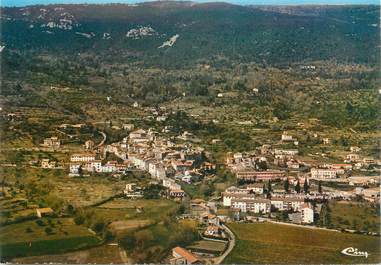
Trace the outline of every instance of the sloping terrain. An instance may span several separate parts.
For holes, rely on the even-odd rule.
[[[2,17],[3,28],[2,43],[8,49],[56,52],[70,54],[93,51],[100,55],[107,57],[135,60],[145,59],[146,63],[163,65],[183,64],[220,56],[243,61],[254,61],[262,63],[279,64],[308,60],[336,59],[343,62],[376,63],[378,59],[379,21],[379,8],[375,6],[303,7],[250,7],[219,3],[196,4],[189,2],[153,2],[134,5],[117,4],[103,5],[61,5],[33,6],[22,8],[3,8]],[[178,35],[177,42],[162,49],[157,48],[174,35]]]

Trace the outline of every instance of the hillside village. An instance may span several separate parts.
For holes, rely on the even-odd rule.
[[[379,114],[380,91],[379,58],[379,5],[335,6],[243,6],[224,3],[204,3],[160,1],[139,4],[73,5],[55,5],[1,8],[2,38],[0,42],[2,88],[0,94],[0,167],[0,262],[26,264],[51,263],[74,264],[311,264],[377,264],[381,263],[380,230],[380,210],[381,160]]]
[[[209,179],[215,177],[217,165],[209,161],[211,157],[205,149],[199,146],[200,142],[193,134],[186,131],[176,136],[169,136],[171,129],[168,125],[161,131],[136,128],[132,123],[121,126],[129,131],[128,135],[118,142],[96,146],[93,140],[86,140],[81,152],[72,153],[66,163],[69,177],[80,178],[100,173],[109,174],[115,178],[119,178],[128,172],[140,171],[148,174],[152,180],[148,183],[162,186],[161,197],[166,198],[187,204],[188,211],[177,218],[196,220],[202,227],[201,235],[207,240],[219,239],[224,242],[226,253],[230,251],[228,246],[235,243],[231,232],[223,223],[240,222],[265,222],[288,223],[300,225],[329,227],[331,222],[327,208],[330,201],[343,201],[347,202],[363,200],[369,203],[378,203],[380,196],[380,177],[376,175],[370,176],[353,176],[351,171],[360,170],[364,174],[370,167],[379,169],[380,161],[368,157],[361,157],[361,147],[351,146],[348,153],[344,155],[342,163],[320,163],[304,160],[299,154],[300,145],[297,138],[286,131],[281,134],[279,140],[273,144],[265,144],[253,150],[225,154],[225,163],[221,165],[235,176],[236,183],[208,201],[203,199],[192,199],[192,195],[181,189],[184,184],[197,186],[205,179]],[[187,250],[178,246],[173,249],[171,264],[188,263],[211,262],[211,257],[199,249]],[[131,182],[126,184],[122,196],[128,200],[144,198],[144,191],[150,187]],[[43,145],[54,149],[61,148],[58,136],[44,139]],[[379,233],[360,230],[342,229],[343,232],[379,235]],[[42,168],[56,168],[47,158],[41,161]],[[156,113],[158,122],[167,116]],[[322,144],[329,144],[329,138],[322,138]],[[339,185],[345,185],[352,188],[341,189]],[[107,160],[111,153],[116,160]],[[292,148],[281,148],[285,145]],[[214,139],[213,144],[219,144]]]
[[[103,199],[94,201],[95,205],[107,204],[109,200],[118,204],[133,203],[137,214],[143,214],[147,209],[140,202],[160,199],[175,202],[180,208],[174,217],[177,222],[194,222],[197,226],[197,234],[201,241],[195,245],[183,244],[173,247],[172,254],[162,253],[161,260],[172,264],[187,263],[212,263],[221,262],[234,248],[236,240],[228,224],[239,223],[258,223],[285,224],[373,236],[379,236],[376,223],[351,223],[338,217],[332,218],[342,204],[377,205],[380,198],[379,179],[380,161],[364,153],[360,146],[348,146],[344,152],[340,152],[340,158],[331,159],[322,154],[311,154],[301,150],[305,141],[297,131],[278,131],[275,136],[255,148],[239,152],[218,152],[214,151],[225,141],[221,136],[212,135],[206,143],[202,136],[192,131],[178,130],[167,123],[179,114],[163,107],[159,109],[142,107],[136,102],[131,107],[144,112],[146,116],[142,119],[161,126],[146,127],[142,128],[133,123],[114,124],[107,122],[106,129],[96,131],[96,137],[87,137],[90,125],[81,123],[55,125],[55,132],[49,137],[41,139],[39,146],[29,149],[35,152],[50,152],[54,154],[65,153],[65,158],[60,160],[48,158],[33,159],[24,163],[32,168],[62,172],[67,182],[76,181],[92,181],[98,178],[111,180],[118,185],[118,190]],[[63,211],[45,204],[39,204],[44,207],[33,207],[35,212],[27,218],[45,219],[54,216],[63,216]],[[309,132],[313,140],[323,147],[332,145],[333,139],[324,134]],[[14,123],[24,119],[23,114],[9,113],[3,117]],[[122,132],[120,140],[110,141],[109,127],[116,132]],[[221,190],[214,189],[224,174],[229,179]],[[81,139],[81,145],[70,146],[71,139]],[[109,225],[114,228],[120,219],[113,219]],[[214,244],[212,253],[207,244]],[[215,155],[221,156],[219,160],[215,160]],[[8,167],[17,166],[9,163]],[[64,193],[67,188],[60,188]],[[8,196],[5,190],[2,194]]]

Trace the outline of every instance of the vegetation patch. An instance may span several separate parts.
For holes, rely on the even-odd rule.
[[[228,224],[237,237],[237,243],[233,251],[229,254],[224,263],[255,263],[260,264],[291,263],[321,263],[319,264],[346,263],[358,264],[365,263],[380,263],[380,245],[379,238],[370,236],[344,233],[339,232],[316,229],[269,223],[245,224],[234,223],[235,224]],[[342,250],[349,247],[353,247],[369,253],[369,257],[353,257],[347,256],[341,253]]]
[[[202,241],[197,241],[188,248],[191,249],[197,252],[208,253],[212,253],[217,254],[221,253],[225,250],[226,246],[226,243],[214,241],[204,240],[200,240]]]

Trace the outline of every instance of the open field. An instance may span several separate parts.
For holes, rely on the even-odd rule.
[[[119,247],[117,246],[103,245],[101,246],[92,248],[63,254],[50,255],[46,255],[26,257],[12,259],[12,262],[17,263],[31,264],[36,263],[46,263],[51,262],[53,259],[55,263],[59,263],[84,264],[88,263],[101,264],[107,264],[112,263],[117,264],[124,263],[120,256]]]
[[[95,208],[95,212],[100,211],[107,219],[107,214],[115,215],[115,218],[119,218],[119,220],[144,219],[150,219],[154,221],[160,221],[164,217],[171,211],[175,210],[177,203],[173,201],[164,199],[149,200],[143,199],[115,199],[105,203]],[[137,209],[141,209],[138,212]]]
[[[122,237],[126,233],[136,229],[160,222],[169,214],[175,210],[177,206],[176,202],[164,199],[151,200],[141,199],[126,199],[118,198],[95,207],[90,208],[96,216],[103,219],[108,223],[111,230],[115,233],[118,238]]]
[[[241,224],[236,223],[228,225],[237,237],[237,244],[224,263],[258,263],[262,264],[267,263],[320,263],[324,264],[331,263],[378,263],[381,261],[380,254],[380,242],[378,237],[343,233],[332,231],[328,231],[299,227],[293,227],[280,224],[265,223],[257,224]],[[362,257],[352,257],[341,254],[342,250],[349,247],[357,248],[361,251],[366,251],[370,254],[368,258]]]
[[[377,206],[372,206],[368,203],[344,202],[331,202],[329,205],[331,212],[332,223],[335,227],[365,231],[375,232],[379,232],[380,226],[380,218],[379,211],[377,211]]]
[[[210,253],[221,253],[225,250],[226,246],[226,243],[214,241],[200,240],[202,241],[197,241],[188,248],[191,249],[195,251]]]
[[[0,246],[3,257],[25,256],[57,253],[61,253],[66,251],[96,245],[102,241],[85,227],[76,225],[71,218],[51,218],[53,219],[41,218],[43,219],[38,219],[44,223],[39,224],[35,221],[27,221],[15,224],[7,225],[0,228]]]
[[[152,220],[148,220],[146,219],[141,220],[136,219],[136,220],[116,221],[113,222],[109,225],[112,232],[118,237],[122,237],[126,232],[140,228],[147,226],[151,224],[152,224]]]

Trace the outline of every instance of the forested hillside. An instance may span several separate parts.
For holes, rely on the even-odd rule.
[[[258,63],[281,65],[301,61],[335,59],[341,62],[374,64],[378,63],[379,25],[379,6],[305,7],[249,7],[218,3],[197,4],[189,2],[153,2],[136,5],[64,5],[32,6],[24,8],[3,8],[2,17],[3,30],[2,43],[8,49],[14,49],[24,52],[28,51],[41,52],[55,52],[72,55],[81,52],[93,52],[116,61],[135,61],[144,59],[146,65],[182,66],[202,60],[220,57],[246,62],[254,61]],[[178,36],[173,44],[160,46],[174,36]]]
[[[106,105],[113,104],[115,108],[129,106],[136,101],[145,106],[156,104],[190,104],[194,109],[200,105],[211,108],[208,118],[213,118],[212,109],[225,108],[218,114],[233,119],[242,116],[259,123],[265,119],[287,119],[319,118],[327,125],[341,128],[349,126],[363,130],[372,130],[377,127],[380,82],[379,75],[379,6],[241,6],[222,3],[197,4],[190,2],[151,2],[135,5],[61,5],[33,6],[21,8],[2,8],[2,53],[2,103],[10,108],[23,107],[53,108],[77,114],[86,120],[90,108],[103,106],[106,96],[113,98]],[[223,98],[217,97],[221,93],[225,93]]]

